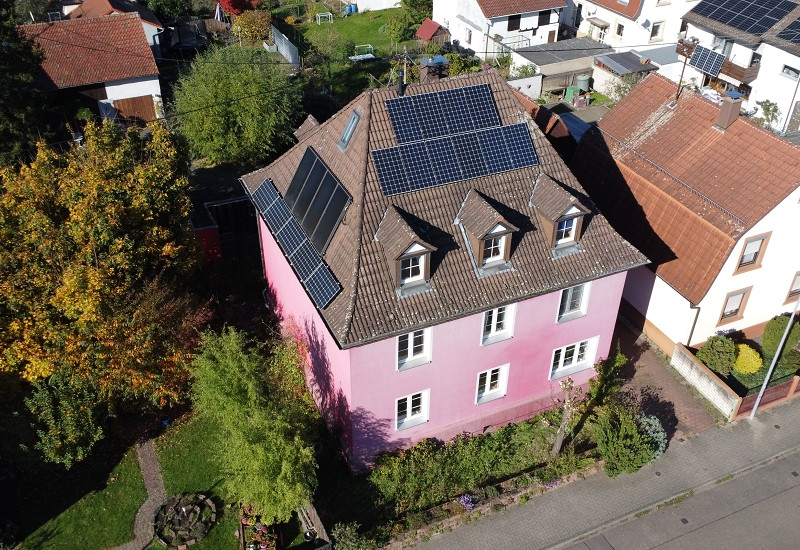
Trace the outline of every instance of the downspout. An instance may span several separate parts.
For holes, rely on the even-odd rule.
[[[800,78],[799,78],[794,91],[789,107],[789,111],[787,114],[786,122],[783,126],[783,133],[785,134],[792,117],[794,104],[797,96],[798,88],[800,85]]]
[[[691,340],[693,336],[693,332],[694,332],[701,308],[695,305],[690,305],[690,309],[696,310],[695,316],[686,344],[687,348],[691,346]]]

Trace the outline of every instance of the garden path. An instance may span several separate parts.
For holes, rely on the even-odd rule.
[[[148,547],[154,539],[154,518],[159,507],[164,503],[166,496],[162,477],[152,439],[146,441],[137,443],[136,447],[138,459],[148,497],[137,513],[134,525],[135,539],[111,550],[142,550]]]

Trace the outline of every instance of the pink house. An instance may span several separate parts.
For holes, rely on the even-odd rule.
[[[305,132],[297,145],[269,166],[241,178],[260,216],[259,224],[266,278],[281,319],[307,342],[310,361],[308,384],[327,420],[339,428],[354,468],[369,464],[376,452],[411,445],[425,438],[448,439],[462,432],[476,433],[522,419],[552,406],[559,394],[558,381],[568,376],[582,385],[594,374],[593,365],[607,356],[627,271],[648,261],[613,230],[560,159],[504,80],[493,71],[397,89],[367,90],[329,120]]]

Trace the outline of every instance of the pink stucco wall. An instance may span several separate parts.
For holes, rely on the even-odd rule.
[[[288,323],[294,322],[306,333],[311,359],[309,384],[326,418],[339,424],[354,467],[367,464],[376,451],[410,445],[430,436],[446,440],[462,432],[481,433],[484,429],[523,419],[539,411],[552,407],[554,399],[561,397],[557,380],[549,380],[553,349],[598,336],[595,361],[607,358],[626,276],[624,272],[591,282],[586,315],[560,324],[556,320],[559,304],[559,291],[517,303],[513,338],[481,346],[483,315],[479,313],[432,327],[431,359],[429,363],[401,371],[397,370],[396,337],[346,350],[340,350],[263,222],[259,220],[267,281],[277,298],[277,313]],[[431,392],[429,422],[400,431],[395,428],[395,399],[424,390]],[[478,373],[509,363],[508,389],[504,397],[479,405],[475,403]],[[594,373],[592,368],[570,375],[577,384],[585,384]]]

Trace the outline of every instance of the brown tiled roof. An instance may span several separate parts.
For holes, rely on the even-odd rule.
[[[294,136],[298,141],[305,137],[308,133],[312,131],[319,126],[319,122],[317,120],[313,115],[309,114],[304,121],[294,132]]]
[[[501,77],[494,70],[406,88],[408,95],[479,84],[489,84],[503,125],[526,122],[537,152],[540,165],[389,197],[383,195],[369,151],[397,145],[384,101],[397,96],[396,89],[384,88],[366,91],[268,167],[241,177],[251,193],[268,177],[281,193],[285,193],[306,148],[311,145],[353,198],[323,258],[344,288],[320,314],[341,347],[350,347],[467,315],[629,269],[646,261],[642,254],[620,237],[589,200],[590,216],[581,243],[584,251],[553,261],[549,237],[536,228],[534,209],[528,203],[538,175],[546,173],[583,200],[585,193]],[[472,188],[491,198],[493,207],[510,223],[521,229],[515,234],[516,245],[510,258],[515,269],[482,278],[475,276],[464,235],[454,221],[466,195]],[[389,206],[395,205],[425,229],[421,236],[438,250],[432,254],[431,291],[398,299],[381,242],[374,240],[379,226]],[[354,109],[362,116],[344,152],[336,145]]]
[[[479,192],[474,189],[470,189],[457,215],[459,222],[476,237],[479,239],[485,238],[488,234],[498,223],[502,223],[507,226],[512,230],[519,230],[516,226],[507,222],[501,214],[493,207],[487,201]]]
[[[159,28],[163,27],[156,15],[141,4],[127,0],[84,0],[79,6],[67,15],[67,19],[90,18],[100,17],[113,14],[134,13],[138,13],[143,21],[147,22]]]
[[[542,174],[536,181],[530,202],[538,210],[550,221],[555,221],[569,209],[574,206],[583,211],[589,211],[586,207],[582,205],[578,198],[562,187],[547,174]]]
[[[376,235],[377,239],[383,247],[388,261],[396,261],[413,243],[417,243],[425,248],[432,251],[437,248],[423,240],[404,218],[400,211],[394,205],[390,205],[380,225]]]
[[[34,39],[46,55],[41,67],[53,86],[60,89],[108,82],[132,78],[158,75],[158,69],[148,43],[138,13],[99,18],[70,20],[24,25],[18,27],[28,39]]]
[[[534,12],[565,7],[566,3],[565,0],[476,0],[486,18],[492,18],[496,17]]]
[[[684,92],[674,109],[669,106],[675,95],[675,83],[653,73],[649,76],[598,122],[599,132],[585,135],[573,159],[571,167],[591,196],[619,232],[646,254],[657,267],[657,273],[692,303],[697,304],[706,294],[737,240],[799,185],[800,179],[800,149],[743,119],[736,120],[724,133],[714,128],[721,108],[698,95]]]
[[[592,0],[592,3],[596,5],[623,16],[629,19],[635,19],[639,14],[644,1],[645,0],[630,0],[627,5],[624,5],[617,0]]]

